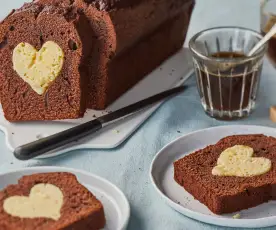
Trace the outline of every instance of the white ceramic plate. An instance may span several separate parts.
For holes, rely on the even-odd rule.
[[[151,165],[150,174],[151,180],[158,193],[166,202],[170,206],[177,211],[191,218],[204,222],[216,225],[232,227],[256,228],[272,226],[276,225],[276,202],[272,201],[249,209],[238,212],[242,217],[239,219],[233,219],[233,215],[238,213],[234,213],[225,215],[214,215],[207,207],[196,200],[180,186],[174,181],[173,174],[173,162],[198,149],[206,147],[207,145],[214,144],[220,139],[229,135],[242,134],[262,134],[276,137],[276,129],[267,127],[255,126],[232,125],[230,126],[221,126],[197,131],[181,137],[167,145],[156,155]]]
[[[0,190],[10,184],[16,184],[19,178],[25,175],[28,175],[36,173],[53,172],[70,172],[76,175],[80,183],[92,192],[102,203],[104,207],[107,224],[104,230],[126,230],[127,226],[130,216],[130,207],[128,202],[124,194],[114,185],[104,179],[89,173],[82,171],[69,168],[55,167],[33,167],[29,168],[20,169],[13,171],[9,171],[0,175]]]

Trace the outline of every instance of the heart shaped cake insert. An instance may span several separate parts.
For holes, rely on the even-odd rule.
[[[29,197],[21,196],[13,196],[6,199],[3,204],[4,211],[10,215],[22,218],[49,218],[54,220],[58,220],[61,216],[60,211],[63,204],[63,194],[61,190],[57,186],[50,184],[37,184],[32,188],[30,192]]]
[[[23,42],[17,45],[13,51],[13,55],[12,59],[13,63],[13,68],[21,78],[31,86],[31,87],[37,94],[42,95],[47,90],[50,85],[56,78],[59,74],[62,68],[64,60],[64,54],[62,50],[59,45],[51,41],[47,41],[41,48],[38,52],[32,45]]]
[[[231,176],[244,177],[255,176],[260,175],[266,173],[270,170],[272,165],[270,160],[266,158],[262,157],[253,157],[254,152],[253,148],[247,146],[241,145],[235,145],[235,146],[225,149],[220,155],[217,161],[217,165],[212,170],[212,175],[225,176]]]

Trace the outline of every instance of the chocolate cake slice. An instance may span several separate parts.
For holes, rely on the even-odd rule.
[[[276,138],[262,135],[236,135],[222,138],[218,143],[214,144],[190,154],[179,160],[174,163],[174,180],[198,200],[209,208],[214,213],[218,214],[229,213],[257,206],[258,205],[276,199]],[[218,159],[221,153],[225,150],[236,145],[241,145],[251,147],[254,151],[254,157],[262,157],[271,161],[271,167],[269,171],[260,175],[250,176],[229,176],[213,175],[212,170],[217,164]]]
[[[37,229],[42,230],[57,230],[61,229],[72,230],[76,229],[85,230],[98,230],[103,228],[105,224],[104,210],[100,201],[98,201],[94,195],[78,182],[76,176],[70,173],[62,172],[50,173],[35,174],[22,177],[16,185],[10,185],[0,192],[0,230],[33,230]],[[42,215],[44,216],[28,218],[28,215]]]
[[[182,47],[187,31],[195,1],[193,0],[120,0],[113,1],[107,0],[75,0],[71,1],[67,0],[35,0],[35,2],[45,5],[49,4],[65,6],[72,5],[83,11],[89,20],[94,34],[91,38],[95,46],[91,58],[92,73],[90,79],[88,94],[88,102],[87,107],[94,109],[103,109],[113,102],[124,93],[169,57]]]
[[[29,120],[51,120],[77,118],[83,116],[86,109],[88,76],[89,72],[87,58],[91,55],[93,42],[87,34],[92,35],[92,31],[86,16],[73,7],[44,6],[32,3],[26,4],[20,9],[11,13],[0,25],[0,63],[1,67],[0,74],[1,89],[0,94],[1,98],[1,102],[6,119],[10,121]]]

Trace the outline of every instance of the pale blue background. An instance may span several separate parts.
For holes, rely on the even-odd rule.
[[[236,124],[254,124],[271,126],[276,127],[276,125],[269,121],[268,116],[269,106],[275,104],[276,106],[276,72],[266,60],[262,77],[257,110],[250,118],[236,122],[220,122],[207,117],[202,110],[196,88],[194,79],[188,80],[189,89],[181,95],[177,96],[166,103],[124,144],[118,148],[112,151],[90,150],[85,150],[75,151],[57,158],[52,159],[26,162],[22,163],[15,160],[5,146],[4,135],[0,133],[0,171],[3,172],[8,169],[17,168],[28,165],[47,165],[64,166],[87,170],[109,180],[123,190],[130,202],[132,214],[129,225],[129,230],[176,230],[227,229],[201,223],[185,217],[179,214],[170,208],[160,199],[150,183],[149,178],[149,167],[152,160],[157,151],[165,145],[179,136],[192,131],[212,126]],[[189,32],[189,37],[200,30],[213,26],[234,25],[247,27],[259,30],[259,0],[198,0],[193,16]],[[2,0],[0,14],[0,18],[4,16],[10,8],[18,6],[22,4],[22,0],[16,0],[6,1]],[[275,227],[266,229],[276,229]]]

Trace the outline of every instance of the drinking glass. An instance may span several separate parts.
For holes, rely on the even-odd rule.
[[[266,44],[253,55],[249,57],[243,54],[247,54],[263,36],[259,33],[249,29],[237,27],[218,27],[205,30],[198,33],[192,37],[189,43],[189,47],[192,53],[197,83],[198,90],[203,108],[208,115],[217,119],[229,120],[236,119],[248,116],[254,109],[256,100],[262,67],[263,59],[266,49]],[[224,55],[216,57],[212,56],[214,54],[227,53],[229,57]],[[231,56],[233,53],[240,54],[236,57]]]

